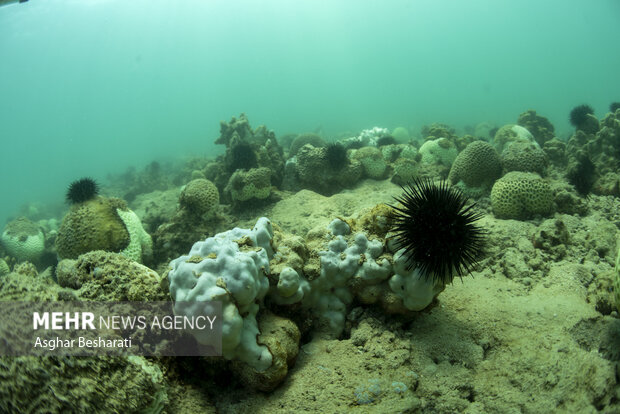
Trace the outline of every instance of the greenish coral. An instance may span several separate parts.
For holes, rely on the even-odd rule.
[[[375,147],[363,147],[353,153],[353,158],[359,161],[363,168],[366,177],[374,179],[380,179],[384,178],[387,171],[387,164],[380,150]]]
[[[253,199],[267,199],[271,193],[271,184],[270,179],[271,173],[268,168],[253,168],[246,171],[242,170],[237,170],[231,177],[225,189],[229,193],[232,200],[236,202],[242,202]]]
[[[542,176],[545,171],[547,163],[547,158],[545,153],[539,146],[532,142],[518,141],[509,143],[505,146],[501,155],[504,171],[508,172],[512,171],[533,172],[537,173]]]
[[[410,137],[407,129],[403,127],[397,127],[392,131],[391,136],[399,143],[405,143],[409,142]]]
[[[317,134],[313,133],[305,133],[299,135],[295,138],[291,144],[289,151],[289,156],[291,157],[296,155],[301,148],[305,145],[309,144],[315,147],[325,147],[327,142]]]
[[[0,277],[6,275],[10,273],[10,269],[8,265],[4,259],[0,259]]]
[[[495,182],[491,192],[491,202],[494,214],[499,218],[510,219],[526,219],[536,215],[547,215],[551,213],[553,209],[553,193],[549,184],[538,175],[534,173],[522,172],[510,172]]]
[[[127,205],[123,200],[112,198],[99,197],[79,204],[73,205],[63,220],[56,239],[56,249],[60,259],[68,258],[75,259],[80,255],[89,251],[100,250],[119,252],[127,248],[130,243],[130,235],[124,223],[117,213],[117,209],[127,210]]]
[[[39,259],[44,252],[45,244],[45,237],[40,227],[25,217],[18,217],[7,224],[0,238],[1,243],[9,255],[14,257],[18,261],[35,261]]]
[[[219,193],[217,187],[210,181],[203,178],[191,180],[184,188],[179,198],[179,203],[181,208],[192,214],[200,215],[208,213],[214,210],[219,205]]]
[[[426,141],[420,148],[419,151],[423,163],[430,164],[439,164],[449,166],[453,163],[457,156],[457,150],[455,145],[451,141],[446,138],[438,138],[438,139]]]
[[[102,302],[112,301],[116,302],[129,301],[160,301],[168,299],[160,285],[161,278],[156,272],[120,254],[101,251],[94,251],[82,255],[76,260],[66,259],[59,262],[56,269],[56,276],[59,286],[76,290],[75,295],[83,300],[92,300]]]
[[[531,133],[538,144],[542,146],[548,141],[554,138],[554,127],[547,118],[536,114],[536,110],[529,110],[519,115],[517,122],[517,124],[524,127]]]
[[[413,180],[418,174],[418,166],[416,162],[410,159],[404,158],[398,158],[393,165],[394,173],[391,180],[396,184],[400,185],[404,185],[409,182]]]
[[[12,412],[45,413],[125,413],[145,412],[156,413],[161,412],[167,400],[166,388],[161,370],[158,366],[142,357],[108,357],[102,356],[94,358],[66,357],[20,357],[0,357],[0,411],[7,413]]]
[[[501,154],[505,147],[508,143],[517,142],[525,142],[536,143],[536,142],[532,134],[525,128],[519,125],[509,124],[501,127],[496,133],[494,137],[493,143],[497,150]]]
[[[117,213],[118,215],[125,225],[130,237],[130,241],[128,245],[121,253],[132,260],[142,263],[143,259],[151,258],[152,253],[153,243],[150,235],[143,228],[140,218],[131,210],[127,209],[128,210],[117,209]]]
[[[456,158],[451,168],[449,175],[449,180],[452,184],[456,184],[461,180],[467,187],[481,187],[490,188],[495,181],[501,176],[502,168],[501,160],[495,149],[488,143],[484,141],[474,141],[467,146]]]
[[[336,170],[331,167],[327,154],[327,149],[322,147],[314,147],[310,145],[306,145],[299,150],[296,158],[296,162],[290,162],[294,167],[296,177],[299,185],[303,188],[307,188],[325,195],[329,195],[341,189],[353,186],[361,178],[363,171],[361,164],[356,160],[351,160],[343,164]]]

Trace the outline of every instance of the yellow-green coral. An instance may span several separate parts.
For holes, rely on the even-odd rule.
[[[547,158],[545,153],[535,142],[529,142],[517,141],[506,144],[501,155],[504,168],[506,172],[514,171],[533,172],[543,175],[547,164]]]
[[[493,140],[494,145],[500,154],[504,150],[505,146],[510,142],[529,142],[536,143],[536,142],[532,134],[525,128],[519,125],[509,124],[501,127],[496,133]]]
[[[99,197],[73,206],[64,218],[59,230],[56,240],[56,249],[60,259],[70,258],[75,259],[81,254],[95,250],[101,250],[119,252],[127,248],[130,242],[130,235],[124,223],[117,213],[117,209],[127,210],[126,204],[123,200],[112,198]]]
[[[45,245],[45,237],[40,227],[25,217],[18,217],[7,224],[4,231],[0,237],[0,240],[7,253],[19,261],[36,261],[43,253]]]
[[[387,164],[384,159],[380,150],[374,147],[363,147],[356,151],[353,156],[353,157],[361,163],[366,176],[373,179],[383,179],[387,168]]]
[[[126,301],[160,301],[166,299],[166,295],[160,285],[161,278],[156,272],[132,260],[121,254],[101,251],[95,251],[81,255],[77,260],[65,259],[59,262],[56,269],[56,276],[59,286],[76,290],[75,295],[82,300],[90,300],[102,302],[113,301],[119,302]]]
[[[420,148],[419,153],[421,154],[423,163],[432,164],[440,164],[449,166],[453,163],[457,156],[457,150],[454,144],[448,138],[438,138],[438,139],[426,141]]]
[[[252,199],[266,199],[271,193],[271,183],[270,179],[271,173],[270,169],[263,167],[259,168],[254,168],[247,170],[237,170],[230,178],[225,190],[229,192],[233,201],[246,201]]]
[[[179,200],[181,207],[191,213],[201,215],[211,211],[219,204],[219,193],[217,187],[209,180],[203,178],[199,178],[191,181],[186,185],[181,194]]]
[[[537,214],[542,215],[547,215],[551,213],[553,209],[553,193],[549,184],[538,175],[534,173],[520,172],[510,172],[495,182],[491,192],[491,202],[494,214],[497,218],[514,219],[525,219]]]
[[[502,170],[501,160],[495,149],[489,143],[482,141],[474,141],[468,145],[457,157],[452,166],[449,175],[449,180],[453,185],[461,181],[466,185],[470,187],[485,187],[488,189],[496,179],[500,177]]]

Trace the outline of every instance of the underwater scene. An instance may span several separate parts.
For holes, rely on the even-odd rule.
[[[620,1],[448,0],[189,0],[184,2],[99,0],[0,0],[0,351],[0,413],[620,413]],[[109,305],[129,313],[146,304],[164,304],[174,324],[147,328],[90,324],[94,306]],[[192,324],[206,314],[211,326]]]

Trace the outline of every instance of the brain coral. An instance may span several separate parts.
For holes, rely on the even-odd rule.
[[[505,146],[510,142],[522,141],[527,142],[536,143],[536,142],[532,134],[525,128],[519,125],[509,124],[500,128],[496,133],[494,137],[494,145],[500,154],[503,151]]]
[[[289,152],[290,156],[296,155],[300,148],[307,144],[309,144],[315,147],[322,147],[326,146],[326,142],[318,134],[312,133],[305,133],[299,135],[295,138],[291,144]]]
[[[484,141],[474,141],[468,145],[457,157],[452,166],[449,175],[449,180],[453,184],[463,181],[468,187],[490,187],[496,179],[501,176],[502,168],[501,160],[495,149],[488,143]]]
[[[495,182],[491,192],[491,202],[494,214],[497,218],[512,219],[525,219],[538,214],[543,215],[547,215],[551,213],[553,209],[553,193],[549,184],[538,175],[534,173],[522,172],[510,172]]]
[[[517,124],[527,129],[534,137],[537,143],[542,146],[547,141],[551,140],[555,135],[553,126],[547,118],[536,114],[536,110],[529,110],[519,115]]]
[[[505,172],[515,171],[534,172],[544,176],[545,169],[547,162],[547,158],[545,153],[539,146],[532,142],[516,141],[506,145],[501,155]]]
[[[375,147],[362,147],[354,153],[353,157],[360,162],[367,177],[374,179],[383,179],[387,169],[387,164],[382,155],[381,151]]]
[[[266,199],[271,193],[271,184],[270,180],[271,172],[269,168],[262,167],[260,168],[254,168],[247,170],[237,170],[230,178],[225,190],[229,192],[232,200],[241,202],[253,199]]]
[[[127,210],[126,203],[121,199],[98,197],[80,204],[73,205],[63,220],[56,239],[56,249],[60,259],[68,258],[73,259],[84,253],[95,250],[101,250],[119,252],[128,247],[130,240],[130,235],[124,223],[117,213],[117,209]]]
[[[194,214],[201,215],[211,211],[219,204],[219,193],[217,188],[210,180],[198,178],[191,181],[184,188],[179,198],[179,202],[182,209]]]
[[[438,139],[427,141],[420,147],[419,152],[421,154],[423,163],[432,164],[440,164],[450,166],[457,156],[457,150],[454,144],[446,138],[438,138]]]
[[[0,238],[2,244],[8,254],[14,257],[19,261],[36,261],[43,254],[45,242],[45,237],[40,227],[25,217],[20,217],[7,224]]]

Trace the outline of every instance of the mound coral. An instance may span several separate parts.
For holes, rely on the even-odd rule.
[[[456,184],[461,180],[467,187],[479,187],[490,188],[495,181],[501,176],[502,168],[501,160],[495,149],[488,143],[484,141],[474,141],[467,146],[456,158],[451,168],[448,179],[452,184]]]
[[[363,147],[353,153],[353,158],[359,161],[363,168],[366,177],[374,179],[380,179],[384,178],[387,171],[387,164],[382,155],[381,151],[374,147]]]
[[[517,142],[512,142],[505,146],[501,154],[502,162],[505,172],[515,171],[530,172],[535,172],[542,176],[545,171],[547,163],[547,157],[544,151],[536,144],[532,142],[516,141]]]
[[[0,237],[0,241],[9,255],[14,257],[18,262],[27,261],[36,261],[41,257],[44,252],[45,246],[45,239],[44,234],[40,227],[25,217],[20,217],[9,222],[5,227],[4,231]]]
[[[194,179],[187,184],[181,193],[179,199],[180,207],[192,215],[202,215],[212,211],[219,205],[219,193],[217,187],[210,181],[206,179]]]
[[[244,202],[253,199],[267,199],[271,193],[271,184],[270,180],[271,172],[268,168],[253,168],[247,171],[241,170],[237,170],[231,177],[225,189],[229,194],[233,202]]]
[[[149,236],[142,227],[139,218],[129,209],[123,200],[112,198],[99,197],[74,205],[63,219],[56,240],[56,249],[60,259],[75,259],[81,254],[96,250],[100,250],[125,253],[134,260],[141,261],[143,255],[148,255],[152,244]]]
[[[291,144],[289,151],[289,157],[295,156],[301,147],[302,148],[304,145],[309,144],[315,147],[322,147],[326,146],[326,141],[317,134],[313,133],[306,133],[298,135]]]
[[[517,122],[517,124],[527,129],[534,137],[537,143],[541,146],[546,142],[554,138],[554,127],[548,119],[542,116],[536,114],[536,110],[529,110],[519,115]]]
[[[144,301],[162,301],[167,299],[166,295],[160,286],[160,277],[156,272],[120,254],[101,251],[94,251],[81,255],[77,260],[65,259],[59,262],[56,269],[56,277],[60,286],[77,290],[76,296],[82,299],[93,300],[101,302]]]
[[[540,176],[534,173],[520,172],[510,172],[495,182],[491,192],[491,202],[493,211],[496,217],[506,219],[526,219],[536,215],[547,215],[552,212],[554,203],[552,190],[548,183],[543,180]]]
[[[453,163],[457,156],[457,150],[455,145],[451,141],[446,138],[438,138],[438,139],[427,141],[420,147],[419,152],[422,158],[421,159],[423,163],[432,164],[439,164],[449,166]]]
[[[286,167],[291,169],[287,174],[296,181],[297,186],[290,189],[297,190],[304,187],[323,194],[331,194],[343,188],[347,188],[353,186],[361,178],[363,171],[361,164],[356,160],[348,160],[345,148],[339,144],[333,144],[334,148],[317,148],[310,145],[306,145],[299,150],[296,159],[289,160]]]
[[[500,154],[502,153],[506,145],[513,142],[525,142],[534,143],[538,145],[535,140],[533,135],[525,128],[519,125],[509,124],[501,127],[494,135],[493,144]]]

